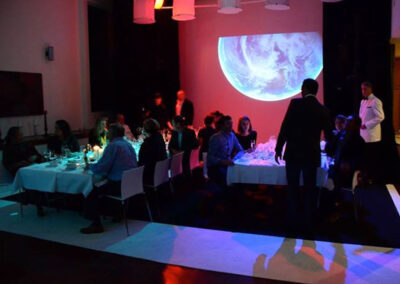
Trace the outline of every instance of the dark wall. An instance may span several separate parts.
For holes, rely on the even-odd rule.
[[[115,30],[114,30],[116,49],[115,59],[116,65],[116,87],[119,103],[117,107],[118,111],[123,112],[133,124],[138,124],[141,120],[142,108],[151,101],[154,92],[158,91],[162,93],[167,104],[171,104],[175,97],[175,93],[179,88],[179,56],[178,33],[178,22],[171,20],[171,10],[166,10],[156,11],[156,23],[149,25],[139,25],[133,23],[133,1],[129,0],[114,0],[114,15]]]
[[[162,93],[167,104],[172,105],[175,98],[176,92],[179,88],[179,57],[178,34],[178,23],[171,19],[171,10],[156,11],[156,23],[149,25],[139,25],[133,23],[133,0],[114,0],[112,11],[106,11],[96,7],[89,7],[89,30],[92,110],[113,113],[124,113],[128,124],[132,127],[138,127],[142,121],[142,110],[151,100],[154,92],[158,91]]]
[[[386,118],[382,124],[382,132],[384,148],[383,162],[389,180],[393,180],[398,170],[399,161],[394,139],[394,135],[392,119],[393,95],[392,88],[392,65],[394,61],[393,48],[390,43],[391,21],[391,0],[374,1],[370,0],[345,0],[339,3],[325,3],[323,11],[324,65],[324,100],[326,105],[331,111],[333,115],[342,114],[357,114],[361,98],[360,83],[366,80],[372,82],[374,89],[374,94],[382,100]]]

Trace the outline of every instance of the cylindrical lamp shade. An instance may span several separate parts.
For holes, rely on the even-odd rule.
[[[172,18],[175,20],[182,21],[192,20],[195,19],[195,13],[194,0],[174,0],[173,3],[173,14]]]
[[[133,14],[134,12],[133,22],[137,24],[151,24],[155,23],[154,2],[154,0],[134,0]]]
[[[290,9],[289,2],[289,0],[266,0],[264,8],[265,7],[266,9],[275,10],[286,10]]]
[[[227,14],[236,14],[242,11],[242,10],[240,7],[240,0],[219,0],[218,3],[218,8],[219,6],[218,13]]]

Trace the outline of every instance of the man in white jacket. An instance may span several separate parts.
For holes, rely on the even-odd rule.
[[[381,123],[385,118],[381,100],[376,97],[372,92],[373,90],[371,82],[363,82],[361,85],[361,90],[363,98],[360,105],[359,115],[362,121],[362,124],[360,134],[366,143],[365,150],[366,148],[366,169],[368,178],[372,181],[376,181],[382,178],[380,169],[382,166],[380,157],[381,155],[381,141],[382,137],[381,130]]]

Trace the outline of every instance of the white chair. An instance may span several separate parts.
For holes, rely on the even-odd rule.
[[[170,160],[168,159],[164,159],[166,160],[158,161],[155,166],[153,185],[148,185],[150,184],[143,185],[146,187],[152,188],[156,190],[159,186],[167,182],[169,182],[169,170]]]
[[[105,195],[105,197],[116,200],[120,201],[123,208],[124,219],[127,233],[129,237],[129,230],[127,220],[126,212],[126,208],[127,200],[131,197],[139,194],[143,194],[145,199],[146,206],[148,211],[150,221],[153,222],[152,216],[147,198],[143,188],[143,177],[144,167],[143,166],[129,170],[123,172],[121,183],[121,196]]]
[[[192,170],[200,166],[199,156],[200,148],[197,148],[192,150],[190,156],[190,169]]]
[[[203,177],[206,179],[208,179],[207,161],[207,152],[203,152],[202,154],[203,162]]]
[[[171,161],[171,163],[169,173],[169,178],[171,179],[183,173],[183,165],[182,167],[183,154],[185,153],[181,152],[172,156]]]
[[[172,193],[174,192],[173,179],[177,176],[182,174],[183,172],[183,158],[184,152],[180,152],[172,156],[171,161],[169,172],[170,188],[170,189]]]

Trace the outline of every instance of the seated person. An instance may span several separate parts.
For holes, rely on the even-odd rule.
[[[213,124],[214,130],[215,128],[217,132],[219,131],[218,126],[218,122],[221,117],[225,115],[224,114],[217,110],[212,112],[209,115],[213,117],[214,118],[213,120]]]
[[[14,177],[20,168],[28,166],[34,163],[39,163],[44,162],[44,158],[39,154],[35,148],[31,143],[23,142],[22,139],[23,136],[20,127],[11,127],[8,131],[7,135],[5,139],[5,144],[3,150],[3,165]],[[33,200],[34,198],[34,203],[36,203],[38,216],[44,216],[43,210],[41,206],[39,206],[41,195],[39,192],[33,191],[30,190],[28,193]]]
[[[171,139],[168,148],[171,155],[184,151],[183,160],[183,164],[182,164],[184,175],[189,176],[191,171],[190,168],[190,155],[192,150],[198,148],[199,144],[194,130],[190,129],[185,126],[185,120],[180,116],[176,116],[172,122],[174,129],[172,132]]]
[[[108,131],[107,122],[107,117],[101,117],[96,120],[95,128],[90,131],[89,136],[89,143],[91,146],[95,146],[95,145],[99,146],[103,148],[107,145],[107,135]]]
[[[79,152],[80,150],[79,144],[77,138],[72,133],[69,124],[64,120],[58,120],[55,124],[55,136],[50,137],[48,144],[47,149],[57,154],[63,154],[63,149],[68,149],[72,152]]]
[[[85,234],[100,233],[104,231],[103,227],[100,220],[99,211],[100,197],[105,194],[116,195],[120,195],[121,191],[121,183],[123,172],[130,169],[137,167],[136,154],[131,144],[123,138],[124,136],[124,129],[122,125],[118,124],[111,124],[109,129],[108,138],[110,142],[104,151],[102,158],[97,163],[88,165],[87,168],[92,171],[94,175],[106,176],[108,182],[104,185],[100,187],[95,187],[86,199],[85,214],[88,219],[93,222],[90,226],[81,229],[81,233]]]
[[[207,116],[204,120],[204,127],[199,130],[198,137],[200,148],[199,159],[201,160],[203,159],[202,155],[204,152],[208,152],[208,146],[209,140],[216,132],[212,125],[215,118],[211,116]]]
[[[165,129],[169,126],[167,125],[169,117],[168,109],[167,108],[163,102],[163,98],[161,94],[157,92],[157,93],[154,94],[154,99],[152,104],[149,108],[146,113],[146,118],[152,118],[156,120],[159,124],[161,129]]]
[[[143,134],[145,138],[139,152],[139,166],[145,166],[144,171],[143,183],[148,185],[152,185],[154,181],[154,171],[156,162],[161,161],[167,159],[166,146],[162,136],[159,131],[160,126],[156,120],[149,118],[143,122]]]
[[[252,146],[255,146],[257,138],[257,132],[252,129],[251,121],[250,120],[247,116],[244,116],[239,118],[238,127],[238,131],[236,134],[236,136],[239,142],[244,150],[247,150],[252,148]],[[254,143],[254,145],[251,144]]]
[[[130,127],[126,124],[125,123],[125,118],[123,114],[117,114],[116,117],[116,123],[117,123],[121,124],[124,128],[125,132],[125,136],[128,140],[135,141],[135,138],[131,131]]]
[[[226,188],[227,184],[226,180],[227,172],[227,167],[234,165],[232,158],[238,153],[243,153],[243,149],[232,130],[233,124],[231,116],[222,116],[218,122],[218,127],[220,131],[211,137],[209,143],[209,148],[207,158],[208,175],[210,179],[222,188]]]
[[[332,176],[334,180],[336,188],[347,187],[351,188],[353,175],[356,170],[361,170],[363,166],[363,160],[365,148],[365,143],[362,137],[360,136],[361,120],[359,117],[353,116],[347,117],[347,122],[345,132],[342,139],[339,142],[336,149],[335,158],[335,164],[333,169],[334,171]]]
[[[347,121],[345,116],[343,115],[337,115],[335,119],[335,129],[333,130],[333,134],[330,139],[327,143],[325,147],[325,152],[326,152],[328,156],[333,157],[335,156],[336,149],[339,142],[343,137],[345,134],[346,121]]]

